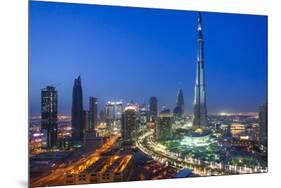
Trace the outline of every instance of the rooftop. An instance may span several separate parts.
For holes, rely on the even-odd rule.
[[[121,173],[126,167],[131,160],[132,159],[132,155],[113,155],[115,156],[105,157],[104,157],[100,159],[84,171],[85,173],[92,172],[96,172],[103,173],[108,172]]]

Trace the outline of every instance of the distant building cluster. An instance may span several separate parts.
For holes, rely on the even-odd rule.
[[[154,129],[159,137],[171,138],[172,127],[172,123],[175,118],[181,120],[185,118],[184,105],[183,90],[179,89],[175,108],[172,114],[168,108],[164,107],[158,115],[158,104],[157,97],[152,96],[149,101],[149,106],[144,103],[140,105],[133,102],[124,105],[122,101],[107,101],[104,107],[99,114],[98,107],[98,98],[94,97],[89,97],[89,110],[85,110],[83,106],[83,94],[81,78],[80,75],[74,82],[72,98],[71,131],[71,135],[68,135],[62,139],[58,139],[58,115],[57,111],[58,101],[57,97],[58,92],[54,86],[48,86],[41,91],[41,122],[42,130],[44,130],[49,137],[46,141],[46,149],[54,149],[60,146],[66,148],[64,144],[70,144],[74,146],[84,145],[88,143],[88,140],[96,140],[99,144],[99,137],[104,137],[110,135],[110,133],[121,133],[121,137],[124,145],[133,146],[138,134],[143,133],[148,129]]]
[[[42,129],[45,133],[46,135],[46,139],[47,143],[46,147],[50,149],[51,148],[56,147],[57,143],[57,138],[58,128],[57,124],[58,106],[57,107],[58,101],[58,94],[55,88],[56,87],[48,86],[47,87],[41,90],[41,113]]]

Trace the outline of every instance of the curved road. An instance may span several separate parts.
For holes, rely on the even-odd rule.
[[[160,162],[169,164],[180,169],[183,168],[189,168],[193,170],[193,173],[197,174],[200,176],[222,175],[227,174],[240,174],[247,173],[264,172],[264,169],[262,169],[258,167],[254,169],[240,167],[230,166],[224,166],[220,164],[213,164],[209,162],[202,161],[194,159],[191,159],[187,160],[177,156],[177,155],[170,152],[166,150],[159,145],[153,141],[153,131],[149,131],[138,138],[136,144],[139,149],[146,154],[150,156],[154,159],[159,161]]]
[[[78,174],[86,169],[97,161],[103,153],[107,152],[112,149],[120,135],[116,135],[114,136],[113,136],[98,149],[84,158],[65,167],[63,167],[59,166],[55,169],[49,174],[45,176],[39,178],[33,181],[31,181],[31,187],[47,186],[62,185],[64,184],[64,179],[65,173],[69,173]]]

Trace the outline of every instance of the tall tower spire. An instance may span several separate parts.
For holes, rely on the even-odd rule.
[[[198,14],[199,14],[198,17],[198,31],[202,31],[202,20],[201,22],[202,19],[200,11]]]
[[[207,116],[206,98],[205,85],[205,81],[204,60],[204,46],[203,39],[202,20],[201,13],[199,13],[198,18],[198,37],[197,41],[198,45],[197,60],[196,68],[197,67],[196,73],[195,90],[193,108],[194,115],[193,116],[193,126],[198,127],[203,127],[208,125]]]

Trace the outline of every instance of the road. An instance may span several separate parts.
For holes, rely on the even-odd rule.
[[[239,174],[252,173],[263,172],[265,171],[261,167],[257,167],[252,169],[250,168],[233,166],[227,165],[229,166],[224,166],[221,164],[216,164],[211,162],[198,160],[199,159],[184,159],[177,155],[177,154],[169,152],[166,148],[161,147],[159,144],[154,142],[153,137],[153,131],[149,131],[138,138],[136,145],[143,152],[150,156],[154,159],[159,161],[160,162],[169,164],[180,169],[183,168],[189,168],[193,170],[193,173],[197,174],[201,176],[219,175],[230,174]]]
[[[77,161],[64,167],[63,166],[65,165],[60,165],[54,169],[53,169],[51,173],[45,176],[39,178],[33,181],[31,181],[31,187],[47,186],[62,185],[63,185],[64,181],[64,177],[65,173],[79,174],[100,159],[101,155],[106,152],[110,151],[115,144],[120,135],[114,135],[104,143],[100,148]]]

